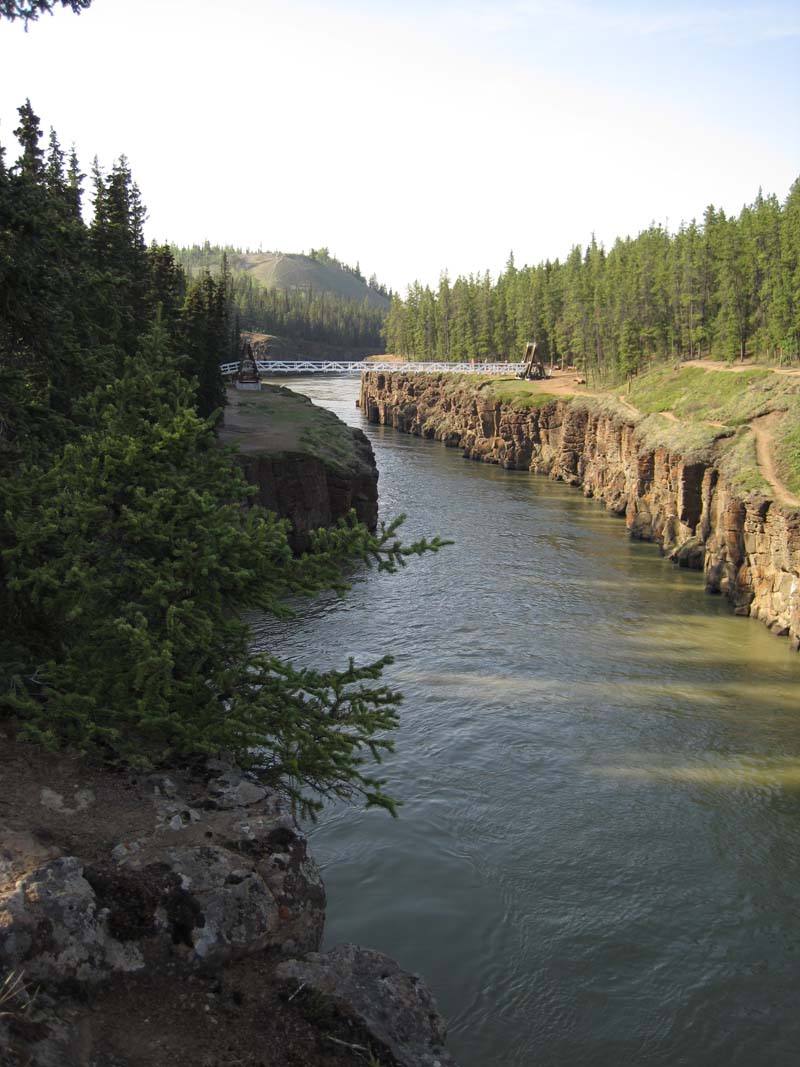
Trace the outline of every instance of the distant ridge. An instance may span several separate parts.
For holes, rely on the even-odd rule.
[[[227,248],[228,268],[235,274],[246,274],[266,288],[288,290],[310,290],[314,293],[326,293],[359,303],[366,301],[370,307],[388,312],[390,302],[388,296],[369,285],[355,273],[341,265],[333,258],[320,258],[298,253],[268,252],[242,252]],[[217,248],[199,249],[196,245],[194,249],[176,249],[178,257],[188,270],[197,271],[207,267],[213,272],[219,268],[222,250]]]

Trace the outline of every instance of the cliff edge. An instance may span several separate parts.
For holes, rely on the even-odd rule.
[[[221,438],[224,443],[236,446],[246,478],[258,491],[253,501],[291,521],[290,542],[296,553],[308,549],[311,530],[333,524],[354,509],[359,520],[372,530],[376,529],[378,510],[377,486],[378,474],[371,446],[361,430],[347,426],[331,412],[315,405],[306,397],[279,386],[264,385],[261,392],[239,392],[229,387]]]
[[[726,595],[737,613],[758,618],[776,634],[789,637],[793,649],[800,649],[800,510],[771,486],[757,466],[758,434],[738,416],[727,423],[715,418],[689,418],[679,434],[678,417],[670,412],[639,410],[634,399],[576,395],[548,393],[550,382],[529,393],[522,388],[535,383],[477,380],[459,376],[370,372],[362,376],[360,405],[369,420],[460,448],[468,458],[544,474],[576,486],[623,518],[632,536],[657,543],[664,554],[679,565],[704,571],[707,591]],[[775,416],[769,409],[770,381],[759,373],[752,381],[754,423]],[[791,381],[781,392],[781,404],[794,405],[800,382]],[[696,392],[702,380],[684,379]]]
[[[425,985],[383,954],[348,944],[320,952],[326,901],[321,875],[282,796],[223,760],[157,774],[117,773],[71,753],[51,753],[16,740],[11,729],[0,738],[0,1024],[0,1062],[5,1067],[336,1067],[363,1063],[375,1067],[455,1067],[443,1046],[445,1026]]]

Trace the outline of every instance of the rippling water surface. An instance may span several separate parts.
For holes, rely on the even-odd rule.
[[[385,766],[392,794],[403,800],[400,819],[340,807],[329,809],[312,833],[315,856],[324,865],[329,904],[326,944],[351,941],[383,950],[426,978],[450,1027],[449,1047],[463,1067],[615,1067],[619,1064],[770,1067],[800,1064],[800,657],[754,621],[734,617],[726,602],[704,595],[700,576],[670,567],[651,546],[630,542],[623,523],[573,489],[534,475],[464,461],[459,452],[388,429],[364,425],[377,455],[382,516],[407,512],[406,537],[438,533],[457,542],[436,556],[415,561],[398,576],[361,575],[347,599],[323,598],[290,623],[255,619],[256,642],[302,663],[340,665],[349,653],[363,663],[391,649],[397,659],[387,676],[406,693],[396,751]],[[362,426],[354,380],[317,378],[290,383],[349,422]]]

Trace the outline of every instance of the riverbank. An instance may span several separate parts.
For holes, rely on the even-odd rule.
[[[72,753],[51,753],[17,740],[7,724],[0,751],[0,778],[3,788],[0,864],[0,1061],[7,1067],[333,1067],[363,1063],[375,1067],[452,1067],[454,1061],[443,1051],[444,1025],[424,984],[383,954],[348,944],[320,953],[325,916],[325,889],[305,837],[279,794],[223,760],[151,774],[113,771]]]
[[[378,512],[377,491],[378,473],[371,447],[361,430],[347,426],[332,413],[311,403],[307,398],[280,386],[263,385],[260,392],[241,392],[229,387],[223,426],[220,433],[221,442],[236,446],[246,479],[258,490],[252,501],[290,520],[292,527],[290,542],[297,552],[308,549],[311,530],[334,524],[355,509],[358,520],[372,530],[376,529]]]
[[[222,757],[163,767],[153,773],[110,767],[69,750],[54,752],[17,740],[17,726],[12,718],[0,720],[0,1060],[7,1067],[328,1067],[363,1064],[373,1067],[455,1067],[444,1047],[445,1026],[424,983],[384,954],[345,943],[321,953],[326,901],[321,873],[284,795]],[[237,445],[246,476],[258,487],[255,500],[292,521],[293,548],[303,551],[311,531],[356,511],[359,519],[374,528],[377,517],[377,470],[369,441],[330,412],[285,389],[267,386],[260,394],[230,392],[222,441]]]
[[[785,413],[780,427],[771,427],[787,482],[793,477],[791,442],[796,431],[799,379],[762,370],[748,371],[749,379],[722,377],[725,372],[693,367],[678,371],[670,367],[637,381],[630,395],[594,394],[565,378],[539,384],[502,379],[475,380],[468,377],[367,372],[362,379],[360,406],[369,420],[461,448],[467,458],[545,474],[576,486],[625,519],[632,536],[657,543],[664,554],[679,565],[704,570],[707,591],[727,596],[738,614],[757,617],[776,634],[789,637],[793,648],[800,648],[800,512],[771,485],[758,463],[758,434],[750,426]]]

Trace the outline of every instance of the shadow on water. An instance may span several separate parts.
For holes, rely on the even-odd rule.
[[[288,623],[254,618],[255,643],[301,662],[339,664],[352,652],[361,663],[390,649],[397,657],[386,677],[406,692],[396,750],[384,767],[391,789],[403,802],[400,819],[333,806],[313,832],[315,854],[324,863],[329,900],[327,944],[352,941],[384,950],[428,981],[451,1025],[450,1047],[462,1067],[615,1067],[620,1063],[699,1067],[782,1067],[796,1064],[800,1030],[797,991],[800,945],[800,659],[756,622],[735,617],[724,601],[704,595],[701,576],[672,568],[653,547],[628,540],[623,523],[573,489],[532,475],[466,462],[454,450],[377,427],[366,427],[378,457],[382,514],[408,511],[407,537],[439,532],[456,545],[392,578],[357,572],[348,598],[324,597]],[[356,382],[319,380],[292,384],[356,425]]]

